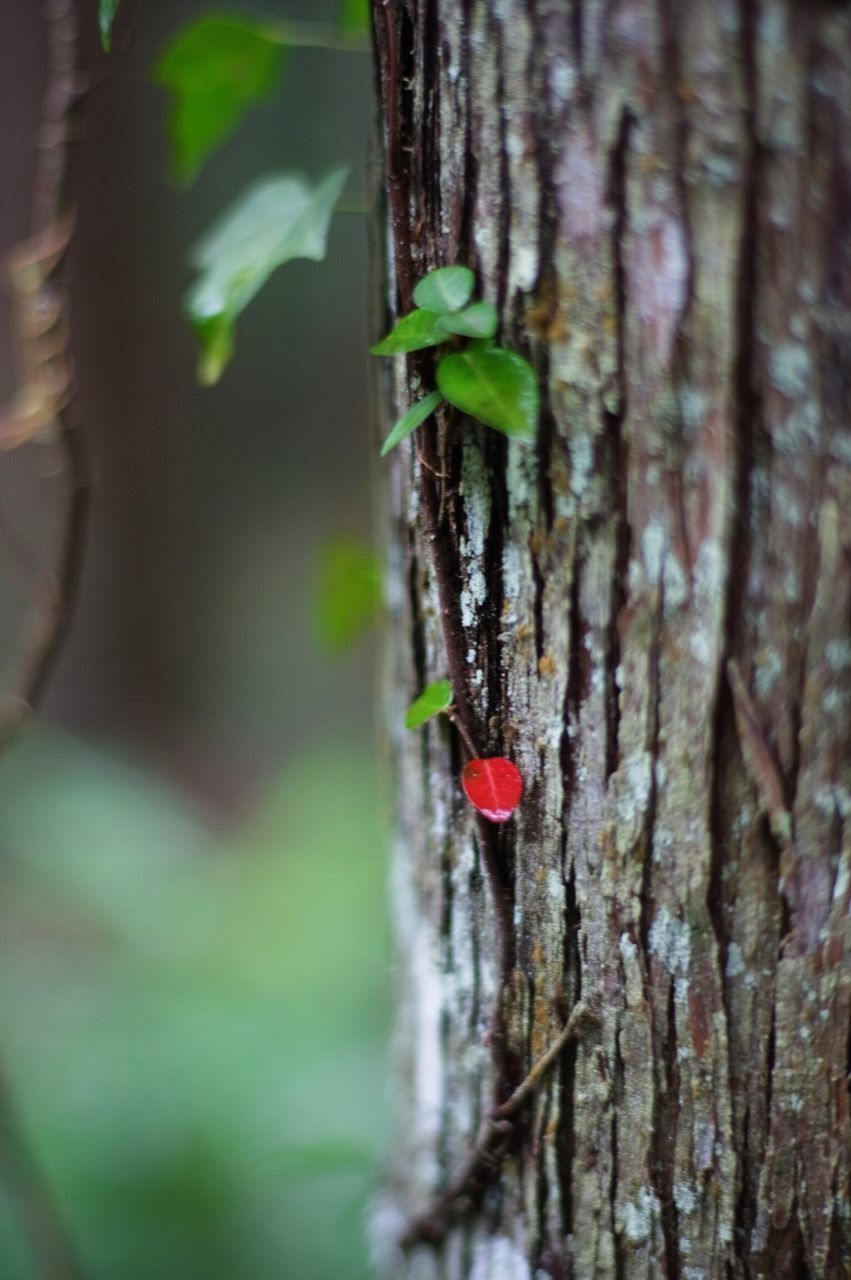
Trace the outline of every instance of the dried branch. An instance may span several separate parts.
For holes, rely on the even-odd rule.
[[[75,160],[85,84],[77,62],[77,24],[72,0],[48,0],[45,7],[48,50],[48,74],[35,183],[32,239],[12,252],[16,277],[22,378],[17,411],[3,424],[13,444],[55,433],[62,458],[63,495],[55,566],[41,571],[25,629],[24,651],[13,689],[0,712],[0,753],[16,738],[44,690],[62,646],[77,594],[88,505],[89,484],[80,429],[77,423],[67,353],[67,302],[59,277],[71,231]],[[82,1280],[83,1274],[59,1209],[29,1147],[7,1076],[0,1062],[0,1173],[45,1280]]]
[[[25,366],[27,385],[21,388],[38,407],[36,430],[54,422],[62,463],[63,496],[60,515],[60,529],[54,565],[41,572],[35,588],[29,617],[24,628],[24,650],[14,684],[0,712],[0,752],[7,748],[24,727],[47,684],[65,638],[78,590],[90,486],[64,342],[48,345],[48,355],[41,354],[46,330],[19,334],[20,345],[26,348]],[[72,199],[85,81],[77,61],[77,28],[73,0],[50,0],[46,5],[48,45],[48,82],[41,130],[34,196],[34,237],[11,254],[27,300],[27,315],[37,312],[42,302],[50,314],[50,334],[67,333],[67,300],[59,278],[73,222]]]

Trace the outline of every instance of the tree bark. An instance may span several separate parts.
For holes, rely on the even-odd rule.
[[[851,1273],[849,1082],[851,983],[851,628],[851,12],[848,5],[782,0],[373,0],[386,188],[385,322],[411,308],[413,284],[432,267],[466,262],[502,314],[501,343],[526,353],[538,371],[544,407],[534,448],[443,411],[392,456],[386,502],[393,621],[386,700],[397,809],[393,894],[398,935],[397,1126],[389,1191],[373,1224],[393,1276],[453,1280],[848,1277]],[[481,753],[510,755],[526,778],[523,805],[504,828],[477,822],[460,789],[461,742],[443,721],[406,734],[405,707],[429,680],[450,675],[459,717]],[[483,1121],[557,1038],[578,999],[590,1014],[466,1184],[456,1183]],[[435,380],[431,352],[386,362],[383,429]]]

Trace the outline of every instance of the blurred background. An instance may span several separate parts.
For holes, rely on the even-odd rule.
[[[370,458],[366,316],[367,232],[364,217],[334,216],[325,263],[294,261],[274,276],[239,321],[235,359],[215,389],[195,384],[196,342],[182,312],[189,248],[250,181],[277,168],[317,175],[341,163],[353,166],[345,198],[362,202],[372,102],[368,56],[294,49],[277,92],[252,110],[187,191],[169,181],[166,94],[152,79],[157,58],[181,26],[216,7],[193,0],[123,0],[112,59],[98,58],[82,153],[78,227],[71,257],[73,344],[81,410],[96,479],[79,608],[38,721],[0,761],[0,1058],[15,1112],[50,1210],[69,1237],[84,1276],[106,1280],[251,1280],[276,1276],[341,1280],[369,1275],[363,1224],[387,1139],[384,1070],[389,977],[383,836],[374,762],[374,627],[357,638],[370,613]],[[0,249],[26,237],[46,66],[40,2],[0,0]],[[6,689],[13,681],[33,572],[55,539],[56,461],[48,447],[28,446],[0,456],[0,654]],[[33,1250],[15,1170],[0,1157],[0,1280],[32,1280],[50,1274]],[[338,0],[267,0],[252,7],[230,0],[226,12],[335,22]],[[8,293],[0,309],[0,404],[16,389]],[[91,0],[89,45],[96,39],[97,3]]]

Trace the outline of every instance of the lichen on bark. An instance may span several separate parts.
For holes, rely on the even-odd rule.
[[[503,341],[528,355],[539,373],[544,405],[537,447],[528,448],[446,412],[392,459],[385,496],[393,637],[387,657],[386,712],[398,800],[393,883],[399,957],[397,1125],[388,1198],[375,1228],[394,1276],[490,1279],[552,1276],[589,1280],[846,1277],[850,1253],[848,1084],[851,993],[851,640],[851,15],[846,5],[766,0],[373,0],[386,198],[385,320],[410,308],[412,287],[428,269],[461,261],[477,269],[481,292],[500,306]],[[531,1100],[489,1185],[436,1246],[393,1254],[406,1221],[453,1181],[492,1098],[495,1068],[513,1083],[556,1037],[578,996],[597,1016]],[[459,741],[439,722],[406,735],[404,708],[428,681],[448,675],[479,749],[515,759],[527,780],[522,809],[487,845],[459,790]],[[429,354],[391,364],[376,439],[434,376]],[[500,953],[498,911],[508,920],[510,944]]]

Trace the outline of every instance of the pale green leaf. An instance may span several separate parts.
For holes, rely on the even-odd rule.
[[[425,310],[417,309],[400,319],[389,334],[377,344],[370,348],[372,354],[386,356],[410,352],[435,345],[446,340],[446,334],[441,327],[441,317],[435,313]]]
[[[279,80],[288,51],[278,36],[262,25],[234,17],[202,17],[183,29],[165,50],[157,66],[156,78],[172,95],[169,130],[173,170],[181,183],[191,182],[211,153],[230,136],[249,107],[272,93]]]
[[[430,394],[415,404],[399,419],[385,440],[381,450],[381,457],[385,456],[428,418],[443,401],[444,397],[438,390]]]
[[[109,52],[111,48],[112,28],[119,5],[121,0],[100,0],[99,7],[99,27],[102,45],[105,51]]]
[[[314,185],[300,175],[289,173],[270,175],[255,182],[235,201],[193,251],[190,259],[200,276],[187,295],[186,308],[203,348],[201,379],[208,384],[216,381],[231,357],[235,321],[276,268],[298,257],[319,261],[325,256],[329,222],[347,176],[346,169],[337,169]]]
[[[442,314],[446,314],[460,310],[469,302],[475,283],[473,272],[465,267],[444,267],[431,272],[414,288],[414,302],[423,309]]]
[[[481,301],[470,304],[458,312],[439,316],[439,326],[445,333],[465,336],[478,339],[489,339],[494,337],[497,331],[499,319],[496,307],[488,301]]]
[[[500,348],[472,345],[463,351],[444,357],[437,367],[437,384],[446,399],[463,412],[511,437],[527,441],[534,441],[539,417],[539,393],[536,374],[527,361],[517,353]]]
[[[441,679],[428,685],[425,689],[411,705],[406,715],[405,725],[409,729],[419,727],[428,720],[448,709],[452,703],[453,693],[451,682],[446,679]]]

